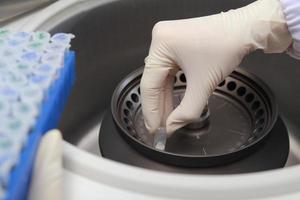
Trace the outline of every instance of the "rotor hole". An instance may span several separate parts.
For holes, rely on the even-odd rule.
[[[180,81],[184,83],[186,83],[186,78],[184,74],[182,73],[179,77]]]
[[[258,120],[257,119],[256,124],[258,126],[262,126],[263,125],[265,121],[264,118],[262,118]]]
[[[126,101],[126,105],[131,111],[133,109],[133,105],[131,101]]]
[[[247,94],[245,98],[246,102],[250,103],[251,102],[254,100],[254,95],[252,93],[248,93],[250,94]]]
[[[232,91],[236,89],[236,83],[232,81],[228,83],[227,86],[228,90]]]
[[[132,130],[132,128],[128,126],[126,127],[129,132],[133,131]]]
[[[123,112],[125,116],[129,116],[129,110],[125,109],[124,108]]]
[[[259,101],[255,101],[252,105],[251,109],[252,107],[252,110],[257,110],[259,108],[260,104],[260,102]]]
[[[126,125],[127,123],[127,126],[129,122],[128,118],[125,118],[125,116],[123,119]]]
[[[220,83],[219,83],[218,87],[221,87],[225,85],[225,80],[224,80]]]
[[[132,95],[131,93],[131,98],[133,102],[138,103],[139,102],[139,98],[137,94],[133,93]]]
[[[256,132],[258,133],[262,132],[263,128],[264,127],[259,127]]]
[[[256,112],[255,117],[257,118],[261,117],[264,113],[264,110],[262,109],[260,109]]]
[[[240,87],[239,89],[238,87],[237,94],[240,96],[244,96],[246,92],[246,88],[244,87]]]

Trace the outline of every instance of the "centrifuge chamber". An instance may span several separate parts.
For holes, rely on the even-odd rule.
[[[274,94],[278,104],[279,113],[288,129],[290,140],[290,151],[288,161],[283,169],[273,170],[247,174],[227,175],[188,175],[162,172],[140,168],[101,158],[98,143],[98,134],[103,114],[108,111],[112,94],[114,89],[121,79],[138,67],[142,66],[150,44],[152,26],[159,21],[204,16],[247,5],[251,0],[150,0],[105,0],[99,1],[88,0],[69,2],[60,7],[55,5],[45,10],[44,15],[35,15],[40,18],[23,25],[26,30],[46,30],[52,32],[70,32],[76,35],[76,39],[72,42],[72,48],[76,51],[77,59],[77,78],[75,86],[62,118],[60,128],[66,141],[64,156],[65,168],[96,182],[114,187],[162,198],[195,199],[202,197],[208,199],[225,199],[274,198],[293,197],[297,198],[300,192],[300,108],[299,104],[300,94],[300,62],[284,54],[268,55],[258,51],[246,57],[241,65],[246,70],[256,75],[270,87]]]

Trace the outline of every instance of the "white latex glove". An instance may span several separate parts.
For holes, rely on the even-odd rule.
[[[52,130],[47,133],[42,139],[39,146],[37,153],[32,176],[31,185],[28,197],[28,200],[63,200],[63,184],[62,161],[62,138],[61,133],[57,130]]]
[[[150,133],[154,133],[160,127],[166,127],[167,133],[171,134],[178,128],[182,127],[200,117],[202,111],[209,97],[218,84],[236,68],[240,63],[245,55],[257,49],[262,49],[267,53],[277,53],[284,52],[292,44],[292,39],[288,30],[279,0],[259,0],[249,5],[242,8],[211,16],[180,20],[159,22],[154,26],[152,34],[152,41],[148,57],[145,60],[145,67],[141,82],[141,94],[142,108],[146,126]],[[187,86],[185,95],[179,106],[172,113],[173,107],[172,99],[173,81],[173,77],[180,68],[185,74],[187,81]]]

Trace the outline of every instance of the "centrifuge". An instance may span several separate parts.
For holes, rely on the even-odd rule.
[[[142,71],[143,61],[148,52],[151,39],[151,31],[154,24],[159,21],[204,16],[250,4],[253,0],[164,0],[61,0],[12,20],[5,26],[19,30],[44,30],[52,32],[70,32],[77,36],[72,45],[77,57],[77,80],[61,121],[60,127],[64,137],[64,183],[65,199],[200,199],[300,199],[300,108],[299,103],[300,95],[299,62],[285,54],[277,55],[265,54],[259,51],[247,56],[243,61],[240,68],[224,80],[217,88],[209,100],[204,120],[197,124],[193,124],[181,130],[168,140],[165,151],[153,148],[153,139],[147,133],[142,121],[140,106],[139,81]],[[179,71],[174,82],[175,94],[174,99],[180,101],[185,88],[185,79],[183,73]],[[222,135],[217,137],[218,128],[224,130]],[[231,121],[224,117],[231,115]],[[225,142],[220,143],[220,136]],[[191,147],[186,150],[183,145]]]

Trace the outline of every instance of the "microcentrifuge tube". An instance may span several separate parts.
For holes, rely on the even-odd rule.
[[[166,129],[161,127],[162,128],[159,128],[156,132],[154,136],[154,140],[153,144],[154,148],[158,149],[159,150],[163,150],[161,151],[165,150],[166,143],[167,139],[167,136]]]
[[[25,46],[24,47],[25,51],[33,51],[40,52],[44,51],[45,43],[44,43],[37,41],[33,41],[29,43]]]
[[[4,28],[0,28],[0,38],[3,38],[1,39],[6,38],[10,35],[10,31],[9,30]]]
[[[39,75],[44,75],[48,76],[53,77],[57,71],[57,68],[54,67],[50,64],[45,63],[47,64],[45,64],[41,63],[41,64],[35,67],[34,70],[34,74]]]
[[[50,39],[51,36],[50,33],[41,31],[37,31],[39,32],[36,32],[32,34],[33,38],[33,42],[35,42],[48,43]]]
[[[32,63],[37,63],[39,62],[41,58],[41,54],[35,51],[26,51],[28,52],[24,52],[21,56],[20,62],[23,61],[23,62]]]
[[[62,33],[56,33],[58,34],[54,34],[51,38],[51,40],[50,38],[51,42],[56,42],[58,43],[69,44],[71,40],[72,39],[76,37],[72,34]]]
[[[54,67],[59,68],[63,66],[64,64],[64,53],[60,52],[62,53],[47,53],[43,55],[42,59],[42,63],[45,64],[49,64]]]
[[[68,51],[71,46],[70,44],[58,43],[50,43],[45,47],[45,51],[48,52],[52,52],[50,53],[56,52],[60,52],[64,53],[68,52]]]
[[[19,72],[27,76],[28,75],[32,74],[34,69],[32,68],[36,65],[34,63],[18,62],[17,62],[13,64],[12,67],[15,71]]]
[[[11,35],[10,38],[10,39],[24,42],[24,43],[30,41],[31,37],[32,37],[32,33],[23,31],[19,31],[21,32],[17,32]]]
[[[0,99],[4,99],[8,101],[17,101],[19,96],[18,92],[10,86],[11,87],[7,86],[3,85],[5,86],[1,86],[0,89]]]
[[[26,87],[22,88],[19,92],[20,92],[20,97],[22,101],[29,101],[35,103],[36,105],[40,105],[44,97],[44,94],[42,88],[32,83],[29,83]]]
[[[3,117],[7,117],[10,113],[10,106],[9,102],[3,99],[0,99],[0,116]]]
[[[44,75],[38,75],[36,74],[34,75],[29,78],[30,82],[42,88],[43,89],[48,89],[50,86],[54,78],[55,77],[52,77]]]
[[[24,118],[25,117],[36,117],[38,114],[38,110],[37,106],[30,102],[23,101],[21,102],[17,102],[12,105],[12,108],[13,116],[18,117]],[[24,120],[26,121],[25,118]]]
[[[28,81],[27,77],[23,74],[17,71],[12,69],[13,70],[9,70],[8,73],[7,73],[5,78],[3,78],[4,80],[7,84],[8,85],[14,88],[17,88],[25,86],[28,82]]]

